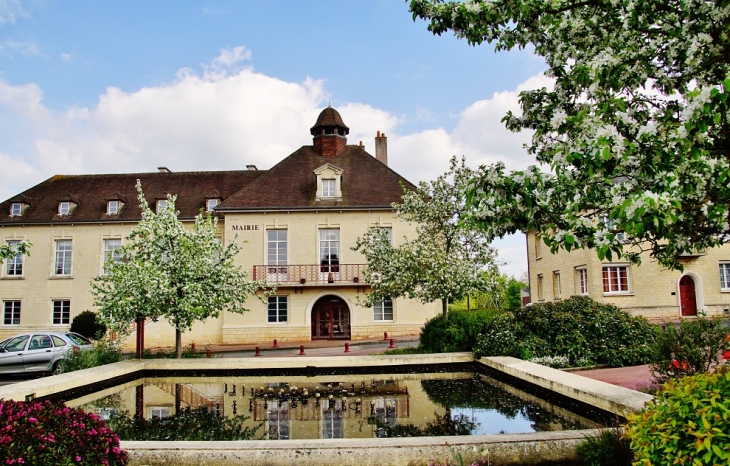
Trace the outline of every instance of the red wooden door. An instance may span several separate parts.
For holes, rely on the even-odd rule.
[[[690,276],[686,275],[681,278],[679,286],[681,312],[681,316],[696,316],[697,314],[696,296],[694,280]]]
[[[316,303],[312,311],[312,339],[350,339],[350,316],[349,309],[344,301],[336,297],[329,296],[321,299]]]

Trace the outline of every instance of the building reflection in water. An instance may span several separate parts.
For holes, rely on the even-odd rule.
[[[70,406],[79,406],[98,413],[107,420],[114,413],[129,413],[137,418],[165,420],[191,409],[204,409],[213,416],[232,419],[258,433],[256,438],[276,440],[297,439],[364,438],[394,436],[439,435],[481,433],[478,420],[489,418],[491,423],[499,421],[499,431],[512,433],[529,431],[592,428],[599,424],[503,384],[491,384],[486,376],[465,372],[449,373],[380,375],[375,377],[359,376],[301,376],[287,377],[287,381],[272,381],[270,377],[227,377],[145,378],[66,402]],[[475,413],[467,418],[452,416],[452,409],[470,410]],[[433,394],[443,385],[444,396]],[[461,397],[457,393],[461,385],[464,393]],[[472,397],[477,404],[468,406]],[[478,412],[490,412],[487,417]],[[496,421],[492,413],[501,417]]]

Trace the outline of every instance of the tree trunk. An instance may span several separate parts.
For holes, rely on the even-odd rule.
[[[448,299],[444,298],[442,300],[442,313],[445,319],[446,318],[448,317]]]
[[[181,360],[182,356],[182,350],[181,337],[182,333],[180,329],[176,327],[176,358]]]
[[[139,360],[143,358],[144,346],[144,329],[145,319],[141,318],[136,320],[136,356]]]

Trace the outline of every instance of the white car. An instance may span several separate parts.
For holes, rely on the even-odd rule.
[[[93,349],[93,343],[81,335],[73,332],[34,332],[14,336],[0,342],[0,374],[9,374],[43,372],[60,373],[59,363],[69,352],[78,349]]]

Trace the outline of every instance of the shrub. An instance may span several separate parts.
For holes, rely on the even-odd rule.
[[[567,356],[572,366],[578,364],[607,364],[614,367],[647,363],[650,359],[656,330],[645,318],[631,316],[612,305],[598,303],[587,297],[575,296],[565,300],[552,303],[541,303],[508,312],[486,322],[484,332],[480,334],[474,347],[475,356],[511,356],[525,359],[550,356]]]
[[[97,415],[74,408],[69,408],[60,403],[40,402],[22,402],[0,399],[0,458],[5,458],[4,465],[18,464],[37,465],[126,465],[127,454],[119,448],[119,439]]]
[[[130,418],[127,413],[112,414],[109,424],[119,436],[125,440],[156,441],[225,441],[254,439],[264,423],[251,427],[245,424],[250,417],[241,415],[223,416],[210,411],[207,407],[201,406],[195,409],[188,407],[181,409],[179,413],[163,419],[155,418],[149,420],[136,416]]]
[[[630,440],[632,449],[636,455],[637,464],[647,465],[696,464],[728,464],[730,457],[730,433],[727,428],[730,417],[730,367],[720,367],[716,373],[703,373],[668,381],[653,401],[647,404],[641,412],[628,417],[627,436]]]
[[[120,361],[122,357],[122,353],[118,343],[107,340],[101,340],[96,342],[94,348],[90,350],[84,350],[69,352],[64,359],[60,360],[60,372],[70,372],[108,364]]]
[[[678,328],[670,324],[658,333],[653,350],[651,369],[657,381],[663,382],[671,378],[676,378],[701,372],[707,372],[715,364],[719,362],[720,353],[730,348],[730,344],[725,338],[729,330],[722,327],[722,320],[718,317],[708,319],[701,313],[695,320],[682,320]]]
[[[576,447],[576,451],[579,457],[586,466],[631,466],[634,454],[631,449],[629,440],[617,429],[610,429],[602,431],[598,436],[588,437]]]
[[[549,367],[556,368],[565,368],[570,367],[570,362],[568,358],[564,356],[548,356],[544,357],[538,357],[530,358],[529,362],[542,365]]]
[[[175,349],[162,349],[164,348],[150,349],[146,348],[143,352],[143,359],[176,359],[176,354]],[[207,357],[207,351],[197,351],[192,344],[187,346],[183,347],[181,355],[182,359],[190,359],[203,358]]]
[[[485,322],[497,315],[499,311],[474,310],[470,311],[451,311],[445,319],[443,315],[436,316],[425,323],[420,335],[420,346],[424,352],[431,353],[466,351],[471,351],[478,334],[483,331]]]
[[[69,331],[78,333],[90,339],[95,340],[102,338],[105,334],[107,329],[105,325],[97,319],[97,313],[87,310],[85,310],[73,318]]]

